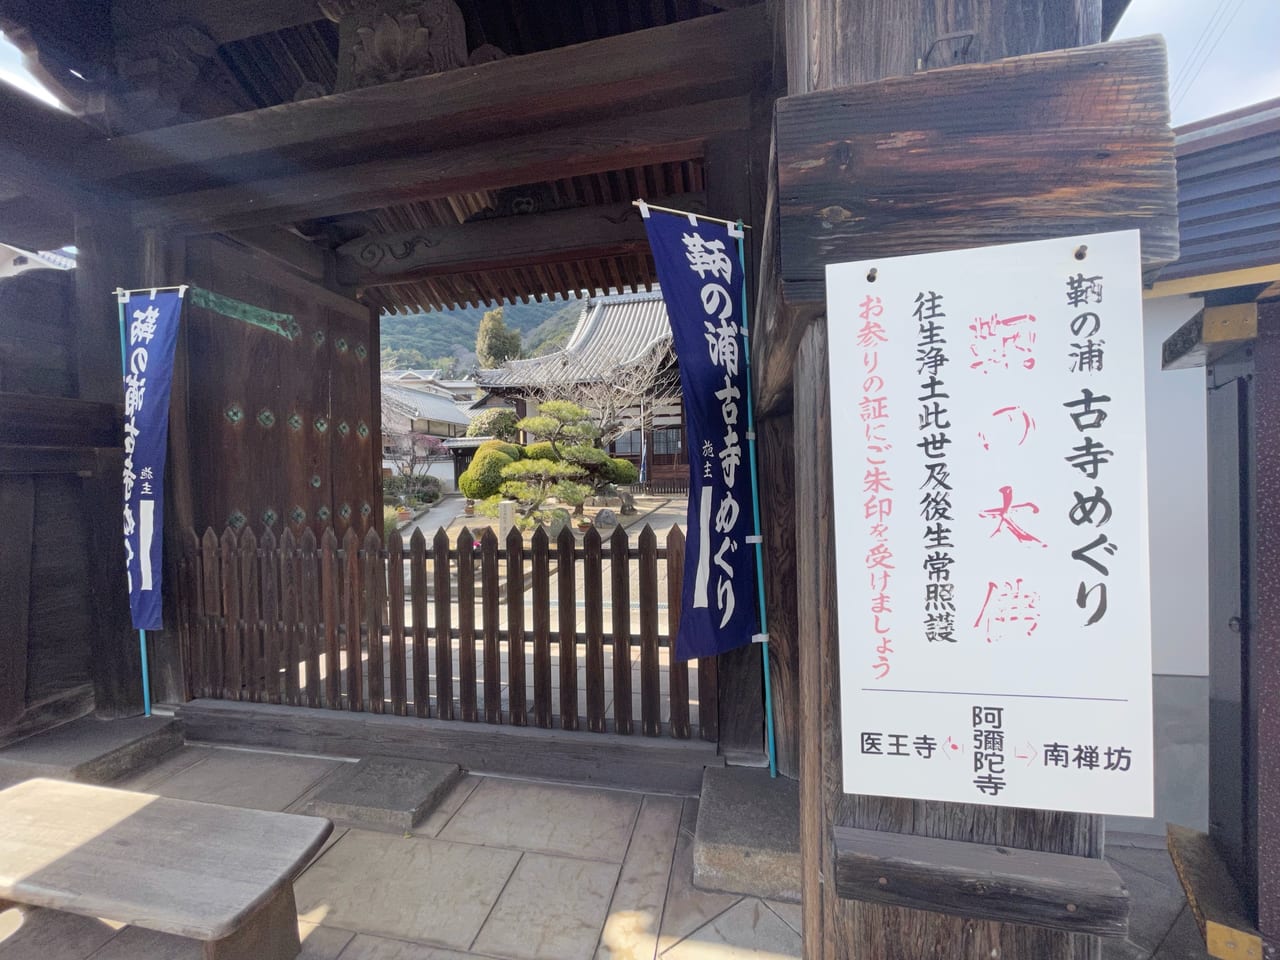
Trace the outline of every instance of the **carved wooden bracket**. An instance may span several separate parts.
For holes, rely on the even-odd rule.
[[[451,0],[318,0],[321,11],[339,26],[338,78],[335,93],[444,71],[499,59],[506,55],[492,45],[482,44],[469,55],[467,50],[465,21],[459,7]]]
[[[107,111],[113,127],[120,130],[137,129],[166,125],[180,116],[184,100],[197,84],[206,63],[216,55],[217,43],[200,28],[191,24],[166,27],[142,37],[132,37],[116,50],[116,66],[119,89],[112,97]]]

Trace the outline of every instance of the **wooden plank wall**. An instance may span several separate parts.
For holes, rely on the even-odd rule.
[[[0,281],[0,513],[6,528],[0,543],[0,743],[92,709],[94,700],[90,667],[92,644],[101,610],[95,601],[91,564],[95,487],[114,478],[118,488],[120,412],[112,405],[79,402],[79,364],[95,360],[86,353],[78,357],[74,274],[40,269]],[[96,362],[118,372],[118,351],[97,356]],[[99,598],[117,609],[126,602],[123,590],[113,597]]]

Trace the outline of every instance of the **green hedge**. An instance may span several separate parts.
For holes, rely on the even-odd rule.
[[[459,479],[459,488],[466,497],[475,500],[482,500],[497,493],[503,481],[502,468],[514,462],[512,458],[496,448],[477,452],[470,465]]]

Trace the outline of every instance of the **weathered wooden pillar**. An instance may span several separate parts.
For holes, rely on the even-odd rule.
[[[1101,953],[1097,937],[1007,922],[845,899],[836,894],[836,829],[849,827],[1098,858],[1103,853],[1101,816],[892,799],[843,793],[831,447],[845,437],[848,411],[830,411],[823,266],[830,262],[891,255],[1082,232],[1070,218],[1042,225],[974,206],[969,219],[948,236],[923,212],[914,229],[930,234],[916,246],[868,243],[899,217],[892,204],[880,206],[862,165],[877,161],[849,128],[856,120],[829,97],[830,114],[802,95],[779,102],[779,119],[790,109],[792,128],[807,131],[814,151],[801,157],[775,127],[775,161],[789,176],[772,181],[757,307],[756,379],[763,417],[785,417],[793,432],[795,565],[769,563],[770,591],[796,594],[801,812],[805,949],[808,957],[868,959],[1034,957],[1038,960],[1083,960]],[[822,91],[930,70],[1088,44],[1101,40],[1100,0],[1040,7],[999,2],[967,6],[838,0],[786,0],[785,9],[788,93],[820,97]],[[1122,229],[1125,203],[1113,194],[1088,211],[1075,211],[1079,228]],[[1151,185],[1169,184],[1162,239],[1172,230],[1172,135],[1153,153]],[[946,193],[945,176],[923,164],[891,185],[900,202],[907,190]],[[766,418],[765,491],[786,486],[786,460]],[[894,96],[907,93],[904,86],[880,89],[885,107],[871,140],[922,127],[895,127]],[[831,177],[830,200],[807,190],[806,175]],[[809,225],[780,223],[780,208],[810,215]],[[1167,132],[1167,105],[1152,105],[1153,124]],[[1016,204],[1018,185],[1001,184],[992,189]],[[1044,189],[1031,221],[1052,211]],[[981,101],[982,79],[971,73],[969,91]],[[1148,261],[1170,258],[1157,242]],[[940,880],[938,903],[945,902],[946,880]],[[937,75],[938,86],[947,89],[947,74]],[[900,217],[896,237],[909,233]]]
[[[94,686],[96,714],[107,718],[137,715],[143,711],[140,657],[137,634],[131,629],[122,523],[121,458],[108,458],[105,464],[82,484],[90,524],[91,562],[89,590],[92,598],[93,628],[90,671]],[[128,216],[100,209],[78,213],[76,223],[77,374],[80,398],[119,405],[123,403],[118,312],[113,292],[118,286],[141,285],[138,237],[128,225]]]
[[[763,667],[759,647],[753,644],[723,653],[717,659],[720,752],[731,762],[758,764],[764,753]],[[746,132],[717,138],[708,145],[705,159],[708,214],[727,219],[749,216],[750,178],[750,141]]]
[[[165,629],[147,633],[152,702],[181,703],[187,699],[185,659],[178,629],[177,589],[183,532],[194,528],[192,493],[192,472],[193,462],[188,419],[189,361],[186,326],[180,319],[175,350],[168,434],[165,493],[163,610]],[[167,286],[186,282],[186,244],[182,238],[172,237],[157,229],[148,229],[141,232],[141,286]]]

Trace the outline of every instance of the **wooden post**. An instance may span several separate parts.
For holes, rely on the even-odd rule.
[[[127,574],[119,516],[122,496],[119,471],[110,468],[84,480],[82,488],[88,510],[92,556],[89,585],[94,613],[90,671],[94,682],[96,713],[103,718],[131,716],[142,712],[141,660],[137,632],[132,629],[128,603]],[[77,268],[76,272],[77,330],[75,345],[80,399],[119,404],[122,400],[118,311],[112,290],[134,284],[140,279],[137,236],[129,229],[120,227],[126,220],[107,211],[91,211],[76,217]]]
[[[721,654],[716,658],[719,714],[718,719],[720,753],[731,763],[759,764],[765,751],[764,730],[763,666],[759,646],[751,644]],[[704,165],[706,169],[708,213],[728,219],[750,216],[750,137],[744,132],[715,139],[708,144]]]
[[[841,792],[839,650],[837,630],[831,458],[832,433],[821,255],[779,229],[779,191],[774,181],[766,218],[753,347],[754,372],[765,415],[781,419],[758,424],[764,443],[762,490],[788,488],[787,467],[794,469],[795,570],[777,555],[766,564],[769,595],[796,592],[801,813],[805,956],[831,958],[852,956],[894,960],[934,953],[952,958],[1035,957],[1039,960],[1095,959],[1101,951],[1097,937],[842,898],[837,892],[836,829],[855,828],[1098,858],[1102,852],[1102,817],[848,795]],[[783,0],[789,93],[803,94],[914,73],[920,70],[1096,43],[1101,37],[1101,0],[1055,6],[1051,16],[1029,16],[1007,3],[947,8],[928,3]],[[843,128],[830,130],[829,156],[853,178],[865,159],[854,149],[842,160],[840,150],[850,133]],[[778,168],[792,159],[774,139]],[[856,229],[875,235],[875,216]],[[775,668],[783,676],[792,668],[784,659]],[[806,283],[786,283],[799,270]],[[766,530],[777,535],[766,507]],[[1159,173],[1147,183],[1160,192]],[[933,249],[966,245],[943,241]],[[835,19],[840,30],[824,28]],[[793,440],[788,458],[787,433]]]

